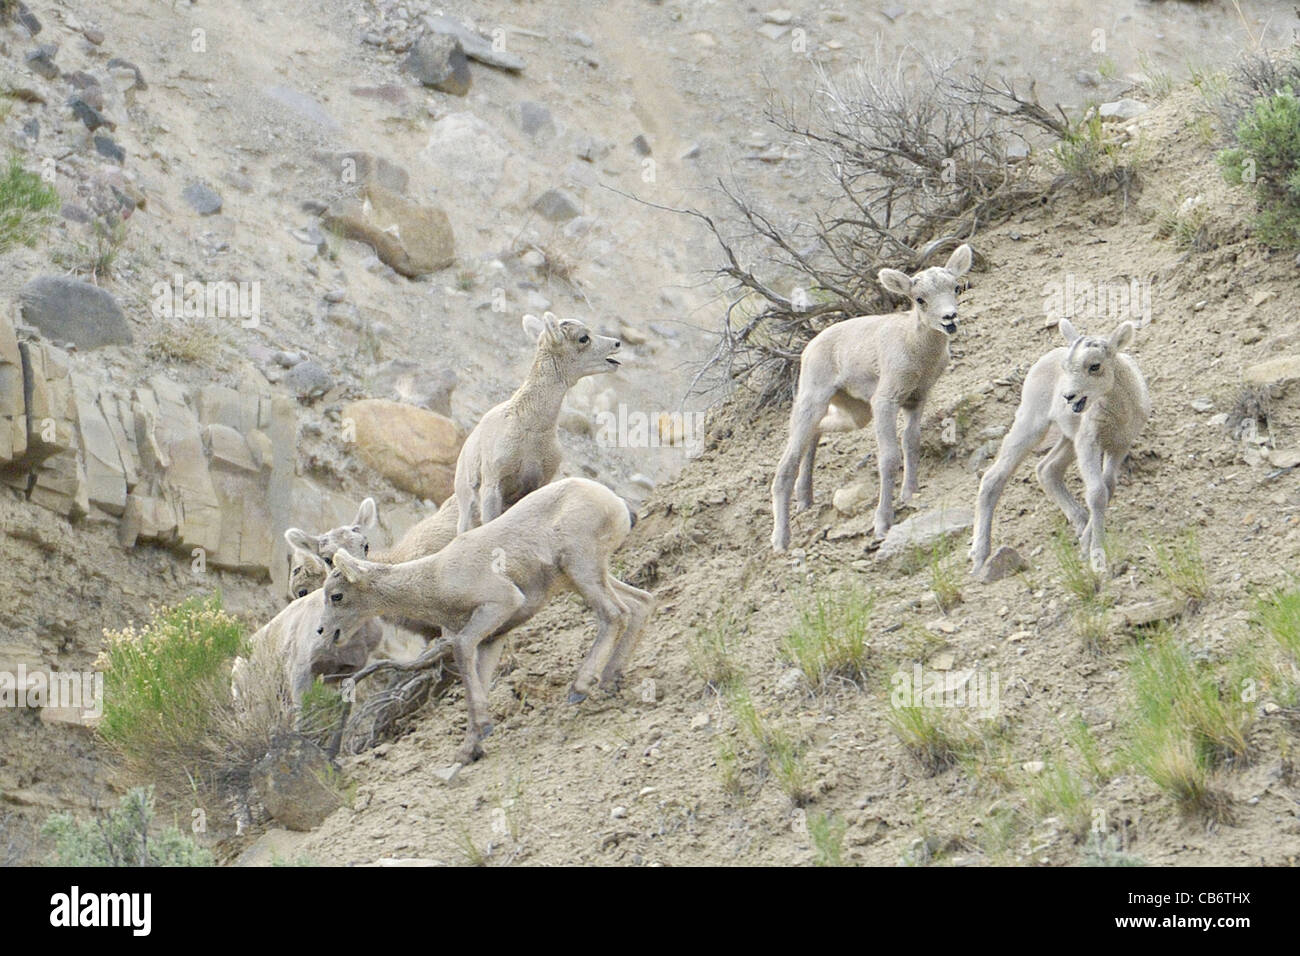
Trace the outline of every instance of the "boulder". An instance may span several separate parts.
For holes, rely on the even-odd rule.
[[[531,208],[545,219],[552,222],[565,222],[580,215],[580,210],[575,199],[565,191],[558,189],[549,189],[538,197],[532,204]]]
[[[411,277],[435,272],[451,264],[455,257],[454,238],[450,221],[441,207],[421,205],[407,200],[392,191],[372,183],[365,187],[363,201],[348,199],[331,206],[324,216],[325,225],[345,238],[361,241],[373,247],[378,258],[401,275]]]
[[[358,455],[367,465],[387,478],[398,488],[440,504],[453,492],[455,463],[465,436],[450,419],[427,410],[383,399],[366,399],[352,404],[344,409],[344,421],[352,423]]]
[[[1300,355],[1283,355],[1268,360],[1245,369],[1244,379],[1247,384],[1284,386],[1300,379]]]
[[[121,516],[125,509],[127,490],[125,471],[118,444],[98,401],[98,387],[85,373],[73,372],[71,378],[77,413],[78,435],[89,503],[112,516]]]
[[[89,283],[66,276],[41,276],[28,282],[19,293],[23,321],[36,327],[47,337],[58,342],[72,342],[80,348],[89,349],[111,345],[128,345],[133,342],[133,336],[122,309],[110,293]]]
[[[919,513],[892,527],[887,534],[875,558],[879,561],[910,555],[914,550],[931,548],[948,537],[968,531],[973,526],[973,514],[970,509],[954,507],[950,508],[938,508]]]
[[[251,772],[251,781],[269,814],[279,823],[291,830],[304,831],[314,829],[343,804],[338,791],[330,782],[339,776],[323,749],[299,734],[280,734],[273,738],[267,755],[255,764]]]

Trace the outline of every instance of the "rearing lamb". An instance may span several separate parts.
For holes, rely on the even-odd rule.
[[[972,573],[979,573],[989,555],[993,512],[1008,479],[1054,423],[1060,430],[1061,438],[1037,466],[1037,475],[1045,491],[1059,505],[1076,532],[1095,572],[1105,573],[1104,512],[1115,490],[1121,465],[1150,414],[1151,406],[1146,384],[1136,362],[1121,350],[1130,343],[1136,330],[1131,322],[1121,322],[1108,339],[1081,336],[1066,318],[1058,324],[1067,344],[1042,356],[1027,373],[1015,418],[994,462],[980,483],[971,551]],[[1076,459],[1085,485],[1086,509],[1070,493],[1063,480],[1065,469]]]
[[[606,487],[584,478],[569,477],[533,492],[497,519],[460,535],[436,554],[401,564],[386,565],[354,558],[345,550],[337,551],[323,589],[320,634],[328,641],[342,639],[377,614],[393,614],[439,626],[450,643],[466,694],[469,717],[466,739],[456,758],[466,764],[482,755],[480,741],[492,731],[486,695],[508,631],[530,619],[562,587],[579,592],[600,621],[596,638],[572,685],[570,700],[579,702],[599,684],[608,690],[616,688],[655,602],[652,595],[616,579],[609,571],[609,559],[629,533],[634,520],[626,503]]]
[[[895,269],[882,269],[877,278],[886,289],[913,301],[908,312],[852,318],[828,327],[811,340],[802,352],[798,388],[791,415],[789,437],[772,483],[773,530],[771,544],[778,553],[789,547],[789,507],[792,490],[796,492],[800,511],[813,503],[812,475],[817,443],[821,433],[864,428],[875,417],[879,459],[880,495],[873,530],[881,538],[894,522],[893,490],[900,459],[896,417],[901,408],[905,420],[902,449],[903,487],[899,505],[908,503],[916,490],[922,409],[932,387],[950,361],[948,340],[957,330],[957,280],[969,270],[973,259],[969,245],[958,246],[944,267],[929,267],[911,277]]]
[[[488,411],[467,438],[458,457],[455,474],[455,500],[459,513],[458,534],[492,520],[532,491],[550,482],[563,459],[556,428],[563,398],[571,386],[583,377],[611,372],[621,364],[614,356],[621,346],[619,339],[593,334],[582,322],[571,319],[559,320],[548,311],[541,320],[531,314],[523,317],[523,329],[537,340],[537,352],[528,376],[509,399]]]

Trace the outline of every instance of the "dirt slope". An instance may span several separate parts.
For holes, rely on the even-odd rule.
[[[795,520],[795,558],[770,554],[767,487],[784,434],[783,416],[770,412],[753,421],[733,414],[714,421],[711,450],[652,498],[623,556],[633,580],[652,583],[661,601],[621,699],[570,707],[563,695],[592,631],[577,601],[559,601],[514,636],[508,672],[492,691],[498,723],[485,758],[446,787],[430,771],[449,762],[464,716],[459,700],[430,709],[412,734],[348,767],[356,800],[309,837],[283,838],[282,850],[329,862],[369,862],[386,856],[460,862],[490,848],[489,863],[806,863],[813,855],[799,816],[774,781],[751,776],[741,799],[726,794],[718,766],[719,738],[746,752],[731,715],[690,670],[690,635],[729,612],[739,659],[760,712],[809,741],[805,759],[817,794],[804,813],[832,812],[847,822],[846,859],[888,865],[932,855],[952,863],[1079,863],[1083,851],[1055,820],[1041,821],[1003,846],[994,832],[998,808],[1025,805],[1022,766],[1061,750],[1063,720],[1081,713],[1109,759],[1122,747],[1130,637],[1111,637],[1096,657],[1085,650],[1070,621],[1071,601],[1045,543],[1057,518],[1025,465],[998,510],[994,542],[1017,546],[1033,564],[1026,574],[986,586],[964,583],[965,600],[945,618],[926,598],[928,575],[879,566],[866,554],[868,517],[841,519],[828,505],[831,490],[872,473],[856,464],[874,445],[866,434],[831,436],[818,456],[817,508]],[[1184,639],[1212,659],[1246,636],[1245,621],[1253,592],[1282,582],[1300,554],[1300,503],[1295,474],[1247,464],[1238,441],[1208,421],[1215,411],[1230,411],[1245,368],[1295,339],[1293,259],[1263,253],[1245,237],[1240,199],[1217,180],[1210,147],[1187,134],[1185,124],[1201,109],[1196,94],[1180,93],[1142,119],[1148,191],[1126,210],[1113,198],[1083,201],[1067,191],[1047,206],[981,235],[976,243],[990,264],[963,298],[964,321],[953,367],[938,385],[929,418],[920,507],[971,505],[978,479],[964,464],[984,429],[1009,423],[1019,389],[997,383],[1058,342],[1057,331],[1043,328],[1044,289],[1067,276],[1099,282],[1153,279],[1152,314],[1132,350],[1149,380],[1155,409],[1110,512],[1125,570],[1110,584],[1120,605],[1157,595],[1157,575],[1147,541],[1196,528],[1211,576],[1213,596],[1182,625]],[[1300,853],[1300,795],[1286,765],[1296,740],[1276,721],[1260,719],[1252,732],[1259,759],[1218,781],[1237,799],[1235,824],[1214,826],[1183,818],[1146,778],[1124,772],[1093,795],[1129,850],[1151,864],[1293,864]],[[956,668],[979,667],[1000,674],[1004,750],[981,773],[961,767],[927,777],[886,724],[891,672],[944,657]],[[783,691],[780,643],[808,589],[867,588],[876,600],[869,636],[877,666],[864,687],[818,696]],[[1205,194],[1214,249],[1198,254],[1155,237],[1154,213],[1197,193]],[[1274,406],[1274,442],[1279,449],[1297,444],[1296,395]],[[938,418],[971,395],[956,449],[937,442]],[[1114,319],[1077,318],[1091,332],[1109,331]],[[1212,411],[1198,414],[1188,403],[1204,395]]]

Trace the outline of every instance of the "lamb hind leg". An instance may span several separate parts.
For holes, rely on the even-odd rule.
[[[633,654],[642,632],[656,604],[653,594],[620,581],[611,575],[608,582],[629,609],[630,619],[602,672],[601,679],[601,688],[609,693],[616,693],[621,685],[625,669]]]
[[[797,396],[791,416],[790,432],[772,484],[773,531],[771,541],[773,549],[778,552],[786,551],[789,544],[789,509],[791,496],[800,464],[807,454],[809,443],[816,441],[818,423],[825,414],[831,395],[824,390],[816,393],[802,392]],[[811,474],[808,483],[811,489]]]

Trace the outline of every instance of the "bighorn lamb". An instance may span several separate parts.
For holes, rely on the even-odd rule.
[[[907,504],[916,491],[922,409],[932,386],[950,362],[948,340],[957,330],[957,281],[971,267],[972,251],[965,243],[954,251],[944,267],[929,267],[911,277],[895,269],[882,269],[877,277],[885,288],[913,302],[908,312],[852,318],[828,327],[811,340],[802,352],[798,388],[791,415],[789,437],[772,483],[773,530],[771,544],[778,553],[789,547],[789,505],[793,488],[801,511],[813,503],[813,469],[817,443],[821,433],[862,428],[875,418],[879,462],[880,492],[874,527],[876,536],[883,536],[894,522],[893,488],[900,460],[897,425],[900,408],[905,420],[902,451],[903,487],[899,505]]]
[[[302,597],[321,586],[330,561],[338,548],[343,547],[355,554],[369,555],[368,535],[378,524],[377,506],[373,498],[368,497],[361,504],[351,525],[340,526],[318,535],[312,535],[298,528],[288,528],[283,536],[290,547],[289,593],[291,598]],[[321,559],[317,561],[305,560],[303,555],[311,555]]]
[[[339,640],[324,640],[319,633],[322,607],[321,599],[315,592],[295,599],[250,638],[249,659],[236,658],[232,670],[232,691],[236,699],[248,699],[241,689],[251,673],[280,667],[285,677],[292,704],[297,708],[316,676],[352,674],[363,667],[384,638],[384,629],[378,621],[368,619],[341,635]],[[296,558],[323,575],[329,571],[315,554],[301,551]]]
[[[547,311],[541,320],[531,314],[523,317],[524,331],[537,339],[537,353],[527,377],[511,398],[488,411],[466,439],[457,460],[454,495],[459,513],[457,533],[488,522],[532,491],[548,483],[556,473],[562,457],[556,426],[564,396],[572,385],[585,376],[611,372],[621,364],[614,356],[621,344],[618,339],[592,334],[582,322],[570,319],[560,320]]]
[[[1047,494],[1058,504],[1080,537],[1081,546],[1096,573],[1105,573],[1104,512],[1115,490],[1121,465],[1150,414],[1151,406],[1145,381],[1134,359],[1120,351],[1131,342],[1136,328],[1131,322],[1121,322],[1108,339],[1081,336],[1067,319],[1058,324],[1068,346],[1055,348],[1035,362],[1024,382],[1020,405],[995,461],[980,482],[971,551],[972,573],[978,573],[989,556],[993,512],[1008,479],[1054,423],[1062,437],[1037,466],[1037,476]],[[1076,458],[1085,488],[1086,510],[1065,487],[1064,472]]]
[[[464,685],[469,713],[467,735],[455,758],[466,764],[482,755],[480,741],[492,731],[487,692],[508,632],[531,618],[561,588],[576,590],[595,612],[599,623],[596,638],[571,687],[570,701],[581,701],[599,683],[604,690],[615,691],[654,604],[653,595],[613,578],[609,571],[610,557],[625,539],[635,520],[627,504],[602,484],[573,476],[550,484],[527,496],[498,519],[460,535],[434,555],[390,566],[356,558],[344,550],[337,551],[323,590],[320,634],[329,640],[341,639],[374,615],[389,614],[420,620],[440,628],[452,647],[455,663]]]

